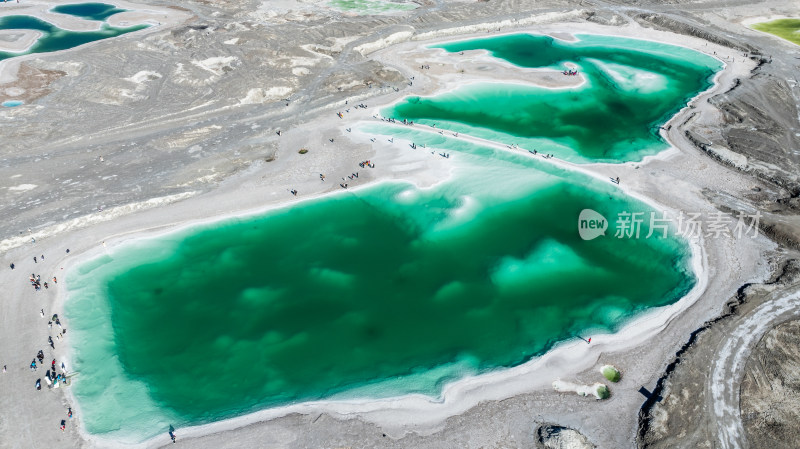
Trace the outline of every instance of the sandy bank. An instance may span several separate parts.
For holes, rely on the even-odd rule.
[[[0,30],[0,51],[9,52],[23,52],[28,51],[43,34],[43,33],[37,30]]]

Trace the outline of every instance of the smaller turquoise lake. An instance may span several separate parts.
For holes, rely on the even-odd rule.
[[[693,98],[713,85],[713,78],[723,65],[711,56],[682,47],[655,42],[599,35],[576,35],[576,41],[563,41],[545,35],[515,34],[503,36],[454,42],[431,47],[454,53],[475,50],[486,50],[492,57],[525,69],[540,70],[559,78],[568,69],[577,70],[584,82],[577,86],[552,89],[525,83],[525,73],[520,71],[520,83],[482,82],[459,86],[454,90],[429,97],[411,96],[381,111],[383,116],[408,120],[507,144],[516,144],[525,149],[554,154],[558,158],[580,163],[640,161],[643,157],[655,154],[669,147],[659,133],[661,127]],[[473,56],[452,55],[466,59]]]
[[[87,43],[111,38],[146,28],[150,25],[140,25],[128,27],[112,27],[103,21],[111,15],[126,11],[110,5],[95,3],[79,4],[64,5],[53,8],[53,12],[67,14],[91,20],[99,20],[104,22],[99,30],[91,31],[71,31],[62,29],[48,22],[32,16],[24,15],[16,15],[0,17],[0,30],[40,30],[43,34],[29,50],[21,52],[14,52],[0,51],[0,61],[18,56],[29,54],[54,52],[74,48]]]
[[[1,104],[4,107],[16,107],[21,105],[25,103],[24,102],[16,100],[12,101],[6,101]]]
[[[70,4],[57,6],[51,9],[52,12],[80,17],[88,20],[103,21],[107,18],[115,14],[128,11],[127,10],[118,8],[113,5],[101,3],[83,3],[81,4]]]

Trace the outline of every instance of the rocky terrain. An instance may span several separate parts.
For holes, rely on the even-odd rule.
[[[586,437],[582,435],[576,430],[552,425],[543,425],[538,428],[537,433],[538,437],[537,446],[542,449],[593,449],[597,447],[590,443]]]
[[[752,352],[748,360],[741,388],[741,412],[747,439],[751,448],[772,448],[789,447],[799,440],[800,416],[797,405],[800,401],[800,321],[792,320],[775,327],[764,335]]]
[[[640,413],[638,446],[649,448],[722,446],[727,447],[792,447],[799,416],[789,409],[797,405],[792,399],[797,397],[798,355],[795,347],[774,347],[776,339],[798,339],[797,326],[782,324],[775,330],[769,330],[775,323],[795,319],[800,308],[800,297],[788,302],[784,308],[774,308],[768,319],[761,319],[754,323],[748,323],[756,311],[771,307],[778,298],[797,293],[800,286],[800,263],[794,258],[776,268],[776,276],[765,283],[742,286],[737,296],[728,303],[726,313],[709,321],[689,337],[661,378],[655,392],[664,398],[661,402],[647,400]],[[731,424],[716,412],[727,407],[728,413],[741,417],[747,435],[729,435],[724,429]],[[771,433],[770,439],[760,442],[758,437],[770,428],[787,429],[782,433]],[[721,366],[730,359],[736,359],[737,369],[726,371]],[[745,328],[748,339],[736,339],[736,329]],[[732,340],[741,346],[735,347],[737,357],[730,357]],[[730,382],[728,397],[720,393],[726,386],[722,382]],[[741,410],[739,414],[739,391],[741,387]],[[770,420],[768,426],[765,421],[767,414]],[[778,444],[770,446],[767,441]]]

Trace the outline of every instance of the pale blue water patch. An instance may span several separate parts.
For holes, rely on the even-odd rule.
[[[2,106],[5,107],[16,107],[21,105],[25,103],[23,101],[15,100],[9,100],[11,101],[6,101],[2,103]]]

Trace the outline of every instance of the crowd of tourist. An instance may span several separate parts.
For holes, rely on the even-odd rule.
[[[46,357],[45,351],[47,347],[38,350],[29,365],[29,371],[34,375],[33,386],[37,391],[42,391],[42,379],[47,390],[57,389],[70,384],[70,374],[67,369],[66,361],[58,359],[56,355],[56,343],[61,343],[66,337],[67,330],[63,326],[57,313],[46,314],[44,308],[40,308],[39,313],[42,318],[50,316],[47,322],[47,344],[50,348]],[[36,296],[48,294],[44,292],[52,286],[46,281],[42,281],[42,275],[34,272],[29,275],[28,281],[33,289],[33,294]],[[68,418],[60,421],[60,429],[65,432],[67,420],[73,417],[72,407],[67,406],[66,414]],[[39,254],[32,257],[35,267],[45,260],[45,254]],[[57,277],[53,275],[52,280],[53,287],[58,283]],[[17,268],[17,264],[11,263],[9,268],[13,270]],[[3,365],[3,373],[7,373],[8,369],[7,365]],[[45,371],[43,377],[39,377],[40,369]],[[35,240],[31,239],[31,243],[35,244]],[[49,364],[44,360],[50,359]],[[43,301],[47,303],[52,301]]]

